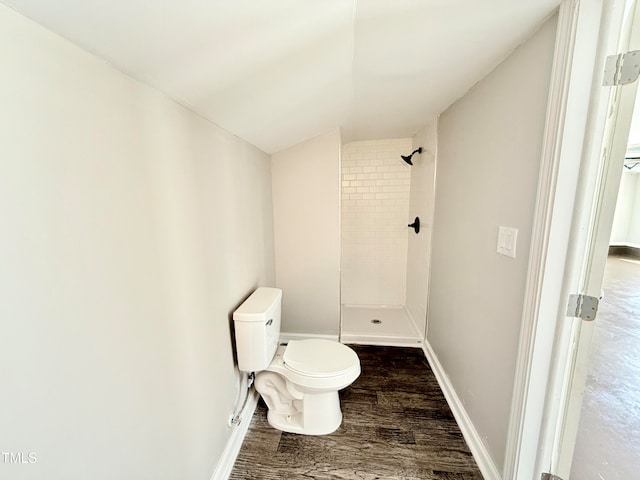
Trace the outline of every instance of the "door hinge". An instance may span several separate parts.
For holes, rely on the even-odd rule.
[[[612,86],[623,85],[634,82],[640,75],[640,50],[608,56],[606,59],[603,80],[603,86]]]
[[[549,473],[543,473],[541,477],[541,480],[563,480],[562,478],[556,475]]]
[[[590,321],[595,320],[599,304],[599,298],[580,294],[571,294],[569,297],[566,316],[575,317]]]

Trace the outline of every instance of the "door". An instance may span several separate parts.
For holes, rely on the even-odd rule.
[[[600,157],[594,160],[583,174],[593,176],[592,185],[584,190],[590,194],[585,195],[578,206],[585,233],[581,245],[573,245],[583,252],[582,261],[578,261],[573,268],[578,279],[579,293],[596,298],[600,297],[609,244],[631,122],[637,87],[637,81],[625,85],[605,87],[610,89],[608,111]],[[548,471],[565,480],[569,478],[578,425],[582,396],[585,385],[589,353],[594,323],[580,318],[573,318],[562,379],[561,405],[553,437],[552,452]],[[631,0],[626,5],[620,37],[620,47],[618,51],[626,52],[640,49],[640,8],[636,8],[636,0]],[[640,64],[640,53],[637,57]]]

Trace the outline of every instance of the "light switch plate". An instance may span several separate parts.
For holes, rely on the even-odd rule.
[[[498,234],[497,249],[497,253],[503,255],[516,259],[516,249],[518,229],[504,226],[499,226]]]

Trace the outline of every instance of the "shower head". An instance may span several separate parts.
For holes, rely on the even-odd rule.
[[[407,156],[401,155],[401,157],[407,164],[412,165],[413,165],[412,160],[413,155],[417,153],[420,154],[422,153],[422,147],[417,148],[419,149],[414,150],[411,154]]]

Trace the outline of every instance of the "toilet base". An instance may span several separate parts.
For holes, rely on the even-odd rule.
[[[273,427],[279,430],[291,433],[310,435],[325,435],[335,432],[340,426],[342,422],[342,414],[339,401],[339,396],[337,391],[320,393],[305,393],[302,402],[301,410],[295,413],[279,412],[274,409],[269,409],[267,417],[269,424]]]
[[[256,376],[255,385],[256,389],[261,395],[268,407],[268,423],[275,428],[286,432],[310,435],[322,435],[329,434],[338,429],[342,421],[342,413],[340,407],[339,395],[337,390],[323,391],[307,391],[292,383],[276,372],[259,372]]]

